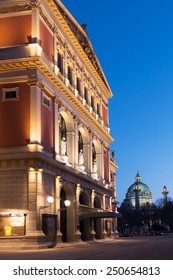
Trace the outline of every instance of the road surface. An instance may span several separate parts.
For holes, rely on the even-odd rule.
[[[0,250],[0,259],[3,260],[173,260],[173,235],[168,235],[166,236],[158,236],[138,237],[120,238],[112,241],[108,240],[101,241],[89,243],[69,244],[62,244],[55,248],[50,249],[30,250],[16,251],[10,250],[4,251]]]

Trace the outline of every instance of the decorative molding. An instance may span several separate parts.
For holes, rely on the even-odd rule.
[[[56,31],[56,27],[53,26],[43,12],[41,8],[42,7],[38,7],[40,15],[45,22],[53,33],[57,32]]]
[[[33,69],[39,69],[39,70],[50,82],[54,84],[56,88],[60,91],[62,95],[64,95],[67,100],[83,115],[84,115],[90,124],[94,126],[105,139],[106,141],[111,142],[114,140],[96,120],[88,111],[83,105],[71,92],[65,85],[62,81],[58,79],[58,78],[54,73],[50,72],[49,68],[47,67],[46,66],[42,59],[37,57],[32,57],[34,58],[24,59],[18,60],[14,60],[14,62],[10,63],[3,61],[0,64],[0,72],[8,71],[12,72],[15,71]],[[37,79],[32,82],[37,83]]]
[[[60,8],[61,9],[62,9],[59,4],[55,0],[51,1],[49,0],[45,0],[45,1],[57,20],[65,33],[68,37],[70,41],[73,45],[78,54],[80,55],[84,63],[86,63],[89,69],[102,89],[103,89],[105,94],[108,98],[112,97],[112,93],[105,78],[100,65],[96,58],[96,56],[93,50],[93,56],[94,54],[97,63],[102,74],[102,77],[100,76],[95,67],[91,61],[91,60],[87,55],[82,46],[77,39],[75,35],[69,26],[67,22],[61,13]],[[88,44],[91,45],[91,44],[88,38]]]
[[[101,69],[97,61],[96,56],[93,50],[90,45],[91,45],[89,41],[88,36],[86,32],[86,29],[82,28],[85,31],[86,35],[86,37],[73,22],[67,14],[60,6],[55,0],[53,0],[53,1],[62,15],[69,27],[74,34],[79,43],[87,56],[93,65],[99,75],[107,87],[107,84],[104,77]]]
[[[10,6],[0,7],[0,14],[13,13],[15,12],[28,11],[32,9],[32,7],[38,7],[40,5],[38,1],[36,0],[33,2],[32,2],[25,4],[21,4]]]

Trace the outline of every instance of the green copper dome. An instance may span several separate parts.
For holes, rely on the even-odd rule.
[[[132,198],[130,197],[135,196],[134,190],[137,188],[139,189],[139,196],[146,195],[146,196],[151,194],[149,187],[145,184],[141,182],[136,182],[132,184],[128,189],[126,196],[126,198]]]
[[[132,204],[134,207],[135,205],[135,190],[138,190],[139,200],[140,206],[143,205],[145,205],[147,203],[152,203],[152,195],[150,190],[148,186],[141,181],[141,175],[140,177],[139,173],[138,171],[135,178],[135,182],[128,188],[126,195],[125,201],[129,200]]]

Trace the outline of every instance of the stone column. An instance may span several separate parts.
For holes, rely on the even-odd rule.
[[[82,67],[81,80],[81,95],[83,99],[84,96],[84,70]]]
[[[101,153],[97,153],[96,156],[97,169],[98,177],[99,180],[102,180],[102,165],[103,161],[102,154]]]
[[[64,73],[66,84],[67,87],[69,83],[67,72],[68,74],[68,56],[67,52],[68,48],[67,44],[65,44],[64,49]]]
[[[79,154],[78,147],[78,123],[76,119],[74,117],[74,166],[77,171],[78,169],[78,152]]]
[[[42,192],[42,171],[41,169],[29,168],[28,173],[28,208],[29,212],[27,220],[28,220],[27,225],[27,235],[31,235],[36,236],[43,235],[41,221],[41,214],[40,210],[43,205]]]
[[[58,109],[58,104],[55,99],[54,106],[54,138],[55,136],[54,143],[55,155],[55,159],[59,160],[59,152],[60,154],[59,149],[59,125],[58,118],[59,114]]]
[[[90,157],[90,143],[84,143],[83,146],[84,160],[84,162],[85,170],[87,174],[91,172]]]
[[[101,161],[102,163],[101,168],[101,172],[100,176],[102,180],[103,183],[105,181],[104,178],[105,180],[104,175],[104,147],[102,143],[101,150]]]
[[[56,242],[58,242],[58,243],[62,242],[62,233],[60,231],[60,195],[62,184],[62,180],[60,176],[57,176],[55,179],[55,214],[57,214],[57,233]]]
[[[105,227],[105,219],[102,219],[102,234],[103,238],[106,238],[107,234]],[[106,194],[103,194],[103,210],[107,209],[106,208],[106,205],[105,200]]]
[[[36,8],[32,8],[31,17],[32,21],[31,38],[31,44],[29,45],[30,49],[30,52],[31,56],[40,56],[42,51],[42,50],[39,44],[40,36],[40,29],[39,22],[40,24],[39,14],[39,10]]]
[[[42,151],[41,140],[41,89],[37,86],[39,85],[34,84],[33,85],[31,81],[29,81],[30,85],[30,141],[28,145],[29,149],[29,151],[34,152],[38,151]]]
[[[75,240],[77,241],[81,241],[80,223],[79,210],[79,200],[81,189],[80,184],[77,184],[76,191],[76,207],[75,211],[76,209],[75,217],[76,221],[75,222]]]
[[[90,231],[91,236],[91,240],[94,240],[95,238],[96,233],[94,229],[94,219],[91,219],[90,221],[91,225],[90,223],[91,233]],[[94,208],[94,204],[95,192],[96,191],[92,190],[91,199],[91,207]]]
[[[111,181],[110,174],[110,148],[108,148],[107,156],[108,160],[108,170],[109,182]]]
[[[73,131],[67,131],[67,151],[68,161],[71,166],[74,167],[74,150],[75,140],[74,142],[75,136],[75,132]]]
[[[88,160],[88,171],[90,174],[91,175],[93,167],[92,152],[92,143],[93,139],[92,134],[90,131],[89,142],[89,152],[88,150],[89,155]]]
[[[110,233],[112,239],[114,236],[113,222],[113,218],[111,218],[109,219],[110,223]],[[110,197],[109,200],[109,208],[112,209],[112,197]]]

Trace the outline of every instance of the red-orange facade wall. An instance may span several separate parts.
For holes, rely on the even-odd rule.
[[[23,16],[17,16],[8,18],[0,18],[0,47],[6,47],[10,46],[23,44],[30,43],[31,35],[31,17],[30,15],[27,15]]]
[[[53,107],[51,110],[42,104],[41,111],[41,143],[44,149],[47,151],[52,153],[53,151]]]
[[[106,107],[104,106],[106,105],[102,105],[102,115],[104,123],[106,126],[108,123],[108,111]]]
[[[50,32],[42,22],[41,20],[40,22],[40,45],[44,53],[48,56],[51,61],[55,60],[54,59],[54,39],[51,33]]]
[[[0,85],[0,97],[1,95],[0,104],[0,148],[4,147],[25,146],[27,143],[27,141],[30,137],[30,89],[28,85],[24,83],[23,83],[18,84]],[[18,101],[10,100],[6,101],[2,101],[2,88],[9,88],[12,87],[19,87],[19,99]]]

